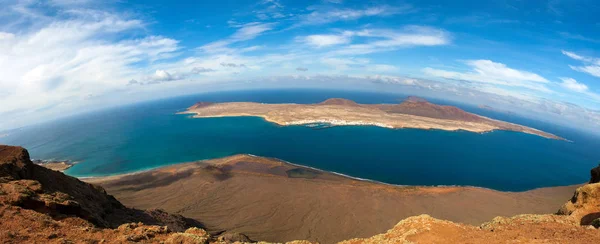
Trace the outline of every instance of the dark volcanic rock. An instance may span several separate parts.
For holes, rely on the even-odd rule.
[[[596,183],[600,182],[600,163],[598,166],[592,169],[591,168],[590,174],[591,172],[591,177],[589,182],[590,184],[595,183]]]
[[[235,232],[236,233],[231,233],[227,232],[218,236],[217,240],[222,242],[231,243],[241,242],[244,243],[255,242],[252,240],[247,236],[243,234]]]

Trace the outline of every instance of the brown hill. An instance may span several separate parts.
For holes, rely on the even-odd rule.
[[[400,104],[384,104],[378,105],[379,108],[389,113],[394,113],[407,114],[432,118],[454,120],[473,122],[483,122],[485,119],[477,115],[465,111],[456,107],[452,106],[437,105],[429,102],[422,98],[410,96]]]
[[[193,109],[197,109],[207,107],[212,105],[216,103],[210,102],[198,102],[196,103],[187,109],[189,109],[189,110]]]
[[[353,101],[348,99],[338,98],[330,98],[318,104],[321,105],[336,105],[353,106],[359,106],[359,104]]]

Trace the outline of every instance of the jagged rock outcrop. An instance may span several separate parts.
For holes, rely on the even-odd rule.
[[[589,225],[596,219],[600,218],[600,183],[593,183],[591,184],[587,184],[577,189],[574,194],[572,198],[559,209],[558,214],[563,215],[567,215],[577,222],[583,225]]]
[[[598,167],[593,168],[590,172],[591,175],[589,183],[591,184],[594,183],[600,183],[600,165],[596,166]]]
[[[140,221],[151,224],[167,225],[174,230],[184,230],[193,226],[201,226],[199,222],[176,215],[172,215],[159,210],[142,211],[128,208],[123,205],[101,187],[83,182],[77,179],[32,163],[26,150],[20,147],[0,146],[0,189],[4,194],[0,195],[0,203],[7,205],[17,206],[47,214],[56,218],[63,216],[76,216],[90,222],[99,227],[116,227],[124,223]]]

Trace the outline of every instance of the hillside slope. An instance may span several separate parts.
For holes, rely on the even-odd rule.
[[[27,151],[21,147],[0,146],[0,227],[0,242],[5,243],[199,243],[245,243],[253,242],[241,233],[209,233],[201,228],[200,222],[191,220],[179,215],[169,214],[161,210],[144,211],[127,208],[99,187],[34,164],[30,161]],[[407,218],[385,233],[366,238],[352,239],[340,242],[349,244],[370,243],[600,243],[600,231],[593,226],[600,223],[600,184],[592,179],[589,184],[580,187],[569,201],[559,210],[558,214],[532,215],[528,214],[511,217],[498,217],[479,226],[460,224],[423,215]],[[294,172],[295,177],[312,177],[311,172]],[[308,244],[308,241],[293,241],[288,243]],[[223,175],[222,170],[216,169],[215,176]]]

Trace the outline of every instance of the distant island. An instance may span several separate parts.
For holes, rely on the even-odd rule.
[[[292,103],[278,104],[270,104],[250,102],[236,102],[220,103],[200,102],[195,104],[182,113],[195,114],[194,118],[251,116],[261,117],[270,122],[282,125],[298,125],[319,124],[342,125],[367,125],[392,128],[439,129],[439,130],[454,131],[460,130],[481,133],[497,130],[513,131],[536,135],[551,139],[561,140],[565,139],[549,133],[522,125],[496,120],[468,112],[453,106],[446,106],[434,104],[417,97],[410,97],[399,104],[359,104],[351,100],[338,98],[332,98],[317,104],[296,104]]]

